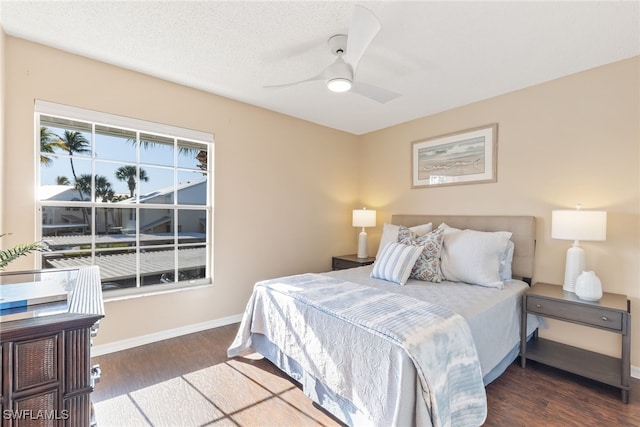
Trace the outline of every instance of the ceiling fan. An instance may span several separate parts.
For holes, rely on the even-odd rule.
[[[275,88],[286,87],[312,81],[325,81],[328,89],[334,92],[345,92],[350,91],[381,103],[385,103],[401,95],[394,92],[356,80],[356,72],[358,64],[369,45],[381,28],[380,23],[372,12],[362,6],[355,6],[348,35],[338,34],[329,38],[328,44],[332,53],[337,56],[336,60],[319,74],[307,79],[286,84],[266,86],[264,88]]]

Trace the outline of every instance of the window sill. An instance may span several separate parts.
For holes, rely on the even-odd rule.
[[[138,288],[133,288],[109,291],[103,294],[103,298],[105,303],[159,295],[193,290],[215,286],[210,282],[198,282],[200,283],[188,284],[154,285]]]

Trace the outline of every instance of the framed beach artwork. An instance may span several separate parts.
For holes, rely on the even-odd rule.
[[[497,182],[497,123],[489,125],[418,141],[412,142],[412,188],[418,188],[451,185]]]

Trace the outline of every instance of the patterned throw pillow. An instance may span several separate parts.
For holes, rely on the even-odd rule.
[[[400,226],[387,223],[383,223],[382,234],[380,241],[378,252],[376,258],[380,257],[381,252],[387,243],[392,242],[397,242],[398,232]],[[423,224],[411,227],[409,228],[413,231],[418,235],[421,236],[429,232],[433,229],[432,223]]]
[[[440,257],[444,234],[444,228],[438,228],[428,233],[423,236],[419,236],[408,228],[401,226],[398,235],[398,242],[403,244],[423,247],[423,251],[416,262],[409,277],[419,280],[440,283],[442,279],[440,268]]]

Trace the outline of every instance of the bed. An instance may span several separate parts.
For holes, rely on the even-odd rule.
[[[485,421],[487,408],[484,387],[499,376],[517,358],[520,341],[521,295],[533,277],[535,242],[535,218],[527,216],[458,216],[394,215],[390,224],[384,224],[380,250],[373,265],[319,274],[310,273],[262,281],[256,284],[236,337],[228,350],[229,358],[259,352],[301,385],[306,395],[346,425],[403,426],[479,426]],[[537,318],[531,317],[527,323],[529,336],[538,327]],[[406,279],[406,264],[410,264],[411,278]]]

